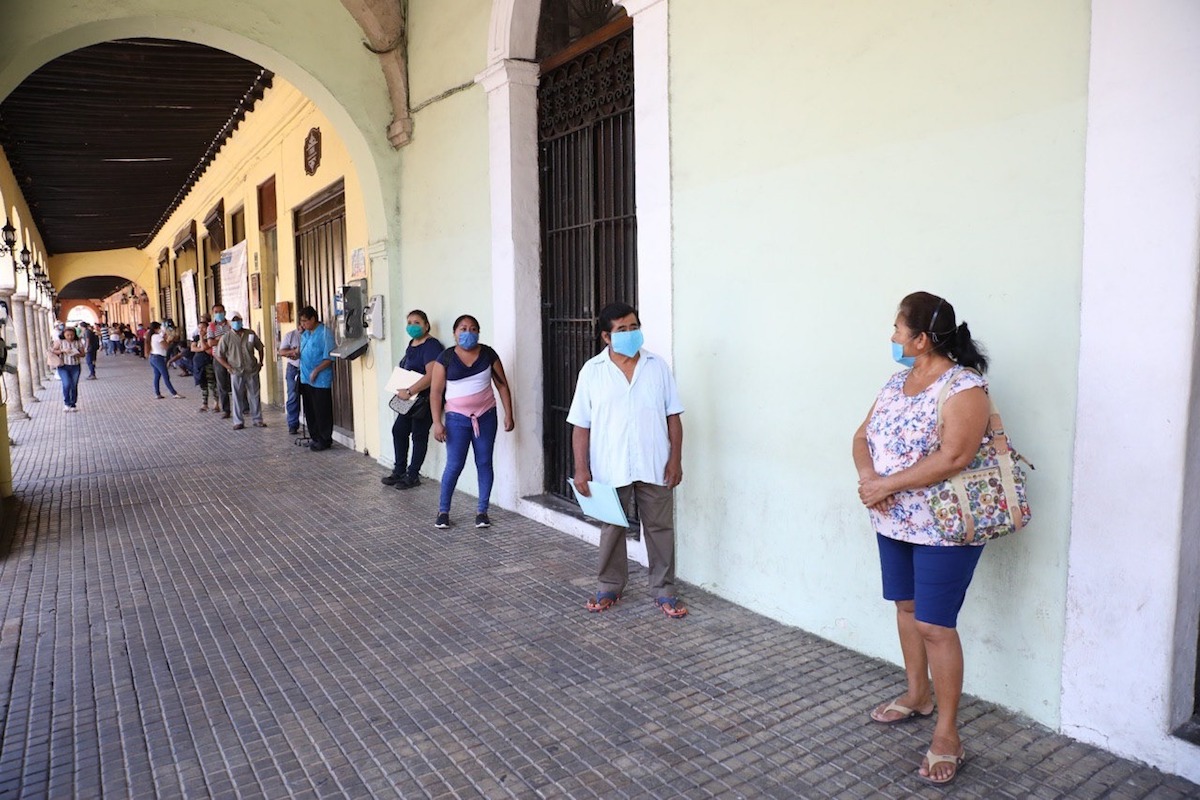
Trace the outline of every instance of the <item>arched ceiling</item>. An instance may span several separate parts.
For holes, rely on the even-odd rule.
[[[57,299],[64,302],[68,301],[100,299],[113,293],[130,282],[127,278],[113,275],[102,275],[76,279],[65,286],[57,293]]]
[[[0,144],[7,156],[50,254],[145,246],[271,82],[272,74],[258,65],[228,53],[199,44],[157,39],[129,39],[88,46],[52,60],[26,78],[0,105]]]

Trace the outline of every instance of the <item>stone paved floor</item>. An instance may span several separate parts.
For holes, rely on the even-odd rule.
[[[685,621],[668,621],[641,597],[601,616],[582,612],[595,548],[499,509],[490,530],[432,528],[436,484],[401,493],[378,484],[382,471],[372,460],[341,448],[317,455],[294,446],[277,411],[268,413],[268,429],[234,432],[228,422],[200,413],[192,385],[186,401],[152,400],[148,364],[121,356],[100,359],[101,380],[81,383],[80,414],[63,414],[50,381],[28,420],[11,422],[18,499],[3,506],[0,551],[0,797],[809,798],[833,797],[1176,798],[1200,796],[1200,787],[1068,739],[969,697],[961,715],[970,760],[950,790],[931,788],[913,776],[932,728],[926,721],[886,729],[864,722],[871,703],[898,693],[900,671],[690,588],[686,593],[694,614]],[[471,507],[459,497],[459,520]]]

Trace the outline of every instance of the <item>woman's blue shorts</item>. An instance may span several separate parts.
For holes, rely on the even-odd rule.
[[[954,628],[974,571],[983,550],[984,546],[940,546],[918,545],[896,540],[877,534],[882,572],[883,597],[890,601],[915,600],[915,617],[918,621],[950,628]]]

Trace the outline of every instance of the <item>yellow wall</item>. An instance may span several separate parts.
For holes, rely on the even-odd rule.
[[[211,300],[204,293],[203,270],[207,233],[202,222],[217,203],[223,201],[227,247],[232,246],[230,218],[239,210],[244,210],[249,274],[260,273],[262,308],[237,309],[247,315],[247,324],[262,335],[269,347],[273,365],[276,333],[271,310],[270,298],[293,302],[293,322],[282,325],[283,331],[295,326],[297,303],[293,209],[336,182],[344,179],[346,204],[346,260],[355,248],[367,248],[369,240],[360,181],[343,143],[330,121],[295,88],[277,76],[273,86],[245,119],[177,209],[145,248],[71,254],[56,257],[51,265],[55,279],[69,280],[86,275],[119,275],[134,281],[150,295],[152,317],[159,318],[158,256],[164,248],[171,249],[179,231],[193,221],[196,225],[200,258],[196,277],[197,299],[201,312],[206,312]],[[379,433],[375,368],[372,359],[358,359],[352,369],[356,448],[374,450]],[[278,282],[262,270],[267,260],[259,224],[258,187],[274,175],[276,181],[278,262]],[[322,130],[322,160],[314,175],[307,175],[304,166],[304,140],[312,127]],[[171,251],[176,287],[184,271],[193,268],[191,257]],[[282,404],[284,399],[272,382],[264,380],[264,396],[267,402]],[[177,323],[183,325],[183,313],[177,313]]]
[[[19,189],[6,155],[0,149],[0,205],[3,213],[0,213],[0,227],[7,219],[17,230],[17,242],[14,249],[19,253],[24,247],[31,251],[31,263],[38,262],[48,267],[46,250],[40,231],[37,230],[24,197]],[[0,286],[15,287],[20,294],[28,291],[28,285],[24,275],[14,275],[14,264],[10,255],[0,256]],[[61,283],[54,281],[54,275],[50,274],[55,287],[62,287]]]

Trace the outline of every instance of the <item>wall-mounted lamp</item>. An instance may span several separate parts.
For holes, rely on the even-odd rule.
[[[0,234],[2,234],[3,244],[0,248],[0,254],[8,254],[14,251],[16,240],[16,228],[7,221],[1,230],[0,228]]]
[[[0,244],[0,255],[13,254],[16,269],[20,272],[27,273],[31,260],[31,254],[27,247],[23,247],[19,254],[19,262],[15,251],[16,237],[16,229],[8,220],[0,230],[0,237],[2,237],[2,244]]]

